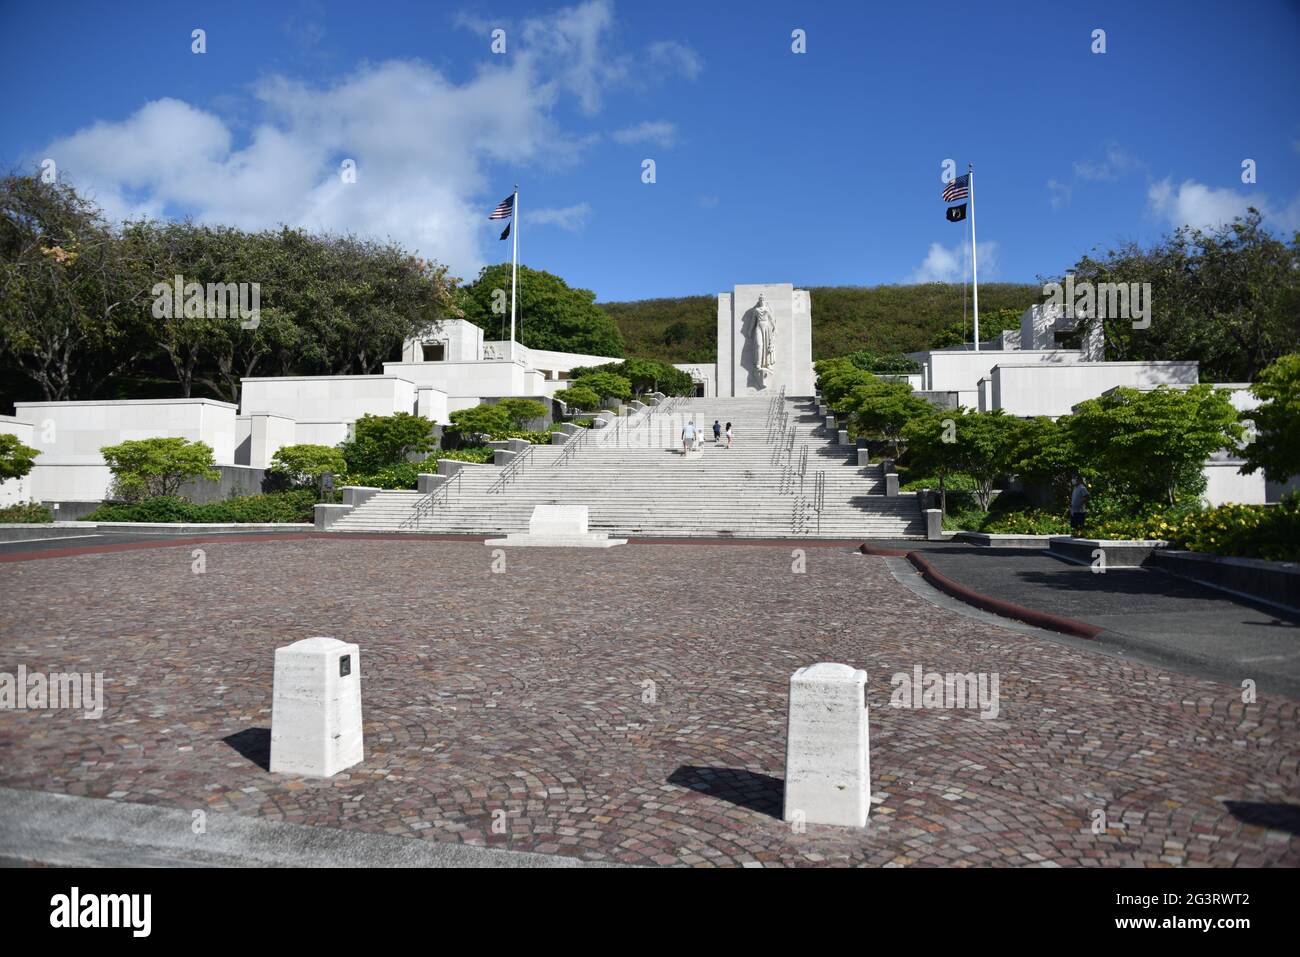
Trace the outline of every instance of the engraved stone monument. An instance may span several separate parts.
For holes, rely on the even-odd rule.
[[[720,397],[770,394],[784,387],[788,396],[813,396],[815,382],[811,352],[811,307],[808,291],[795,289],[791,284],[735,285],[733,292],[719,294],[718,308],[717,393]]]

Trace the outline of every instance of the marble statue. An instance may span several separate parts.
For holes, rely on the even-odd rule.
[[[774,354],[775,320],[764,295],[760,294],[758,301],[754,308],[755,322],[754,328],[756,368],[766,376],[776,370]]]

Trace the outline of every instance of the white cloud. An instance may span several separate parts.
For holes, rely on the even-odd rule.
[[[1058,209],[1071,203],[1073,186],[1060,183],[1053,178],[1049,178],[1046,184],[1050,193],[1050,203],[1053,209]]]
[[[1300,229],[1300,194],[1285,208],[1276,207],[1265,193],[1240,193],[1230,188],[1216,188],[1188,179],[1175,188],[1170,177],[1152,184],[1148,190],[1148,209],[1151,214],[1167,221],[1171,227],[1188,226],[1206,231],[1230,223],[1237,217],[1245,215],[1247,208],[1252,206],[1260,210],[1266,226],[1283,230]]]
[[[454,274],[470,278],[484,262],[483,247],[500,232],[485,216],[510,187],[491,167],[505,161],[516,167],[559,167],[576,162],[594,137],[568,133],[554,118],[562,96],[573,95],[583,110],[598,110],[605,85],[625,81],[624,58],[611,48],[612,6],[604,0],[593,1],[529,20],[520,28],[523,39],[508,57],[489,57],[473,76],[458,83],[422,61],[391,61],[365,65],[325,86],[274,75],[254,88],[256,111],[248,116],[245,108],[214,112],[171,97],[149,101],[125,118],[98,122],[52,143],[34,158],[54,157],[62,174],[102,205],[111,218],[193,216],[196,220],[256,229],[288,225],[392,239],[450,266]],[[564,228],[578,228],[592,212],[587,203],[560,210],[539,211]],[[356,161],[357,182],[344,184],[338,172],[344,158]]]
[[[1075,174],[1083,179],[1093,181],[1112,181],[1117,179],[1124,173],[1137,168],[1141,165],[1137,159],[1117,145],[1112,144],[1107,149],[1103,158],[1099,160],[1081,160],[1074,163]]]
[[[643,142],[648,142],[664,147],[671,147],[676,141],[677,129],[674,123],[666,121],[645,121],[634,126],[618,130],[611,134],[612,139],[621,144],[629,144]]]
[[[521,218],[526,218],[529,224],[552,224],[571,231],[576,231],[585,225],[592,213],[592,209],[589,203],[583,202],[571,206],[559,208],[544,208],[531,211],[521,210]]]
[[[703,62],[697,53],[689,47],[675,41],[657,41],[649,45],[647,52],[649,62],[656,67],[674,73],[679,73],[689,79],[694,80],[703,69]]]
[[[907,282],[914,283],[945,282],[959,282],[970,275],[970,241],[964,241],[950,248],[938,243],[932,243],[924,260],[908,277]],[[982,241],[977,244],[980,275],[988,279],[994,278],[999,268],[1000,249],[997,241]]]

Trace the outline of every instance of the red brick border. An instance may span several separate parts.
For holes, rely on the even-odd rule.
[[[863,554],[886,557],[903,557],[916,567],[930,584],[953,597],[973,606],[1000,616],[1022,621],[1033,626],[1091,640],[1095,640],[1104,629],[1088,623],[1027,607],[980,593],[942,574],[917,551],[907,551],[881,548],[864,543],[858,548]]]

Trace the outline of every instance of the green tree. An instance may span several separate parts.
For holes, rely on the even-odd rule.
[[[496,405],[507,415],[512,427],[516,430],[524,430],[532,421],[544,418],[548,411],[548,407],[539,401],[520,398],[509,398],[500,400]]]
[[[632,387],[630,381],[625,377],[609,372],[583,372],[574,384],[589,389],[597,394],[601,399],[612,398],[623,400],[631,399],[632,394]]]
[[[176,496],[181,486],[192,479],[200,478],[215,481],[221,477],[215,466],[213,451],[205,442],[169,437],[125,441],[114,446],[102,447],[100,451],[114,477],[112,497],[131,502],[147,498]]]
[[[933,407],[927,401],[915,395],[910,386],[904,383],[874,381],[859,386],[850,393],[844,403],[844,410],[850,413],[851,421],[860,432],[880,436],[893,445],[895,457],[899,456],[899,442],[903,428],[911,419],[928,415]]]
[[[18,370],[38,384],[47,401],[92,397],[107,380],[132,367],[148,346],[137,306],[149,291],[137,281],[136,272],[125,259],[123,247],[98,208],[62,183],[44,183],[38,176],[7,176],[0,180],[0,351]]]
[[[1084,467],[1066,424],[1068,417],[1055,421],[1047,417],[1036,417],[1021,421],[1011,454],[1010,468],[1023,482],[1046,486],[1060,505],[1068,499],[1071,478],[1077,474],[1082,474],[1092,480],[1092,470]]]
[[[908,471],[915,474],[932,474],[938,477],[941,509],[942,514],[946,516],[946,494],[949,478],[961,470],[959,450],[956,446],[956,419],[960,417],[960,413],[931,409],[929,414],[913,418],[903,427],[902,436],[906,444]]]
[[[284,476],[292,485],[303,486],[315,485],[324,473],[341,474],[347,471],[347,462],[339,448],[312,444],[298,444],[280,448],[273,456],[270,471],[274,474]]]
[[[4,480],[23,477],[30,473],[39,450],[26,446],[13,434],[0,434],[0,480]]]
[[[579,384],[563,390],[557,390],[553,396],[566,404],[570,411],[577,409],[594,410],[600,405],[600,396],[593,390]]]
[[[997,410],[990,412],[964,411],[956,421],[956,443],[958,450],[960,469],[971,477],[975,484],[975,493],[981,509],[987,512],[991,504],[993,487],[997,479],[1010,471],[1022,421]]]
[[[449,417],[454,430],[462,436],[485,435],[492,437],[504,434],[511,429],[511,421],[509,415],[500,405],[481,404],[473,407],[452,412]]]
[[[595,294],[589,290],[571,287],[556,275],[520,265],[518,271],[518,338],[525,345],[533,348],[619,357],[624,354],[623,338],[613,320],[594,304]],[[509,319],[511,280],[511,264],[504,263],[484,268],[474,282],[460,289],[458,302],[465,318],[484,329],[488,338],[505,338]]]
[[[434,446],[433,425],[428,419],[408,413],[397,413],[390,416],[365,415],[355,422],[353,439],[339,446],[350,473],[364,475],[374,473],[385,467],[406,461],[409,456],[429,452]]]
[[[669,363],[654,359],[635,357],[619,362],[570,370],[575,381],[596,373],[607,373],[623,377],[629,382],[633,392],[637,394],[659,391],[667,395],[692,395],[694,391],[694,382],[689,374],[674,367]]]
[[[1290,476],[1300,474],[1300,354],[1293,353],[1278,358],[1260,374],[1249,391],[1262,403],[1255,409],[1242,413],[1242,418],[1253,422],[1256,436],[1245,447],[1243,454],[1247,464],[1241,469],[1243,473],[1250,474],[1262,468],[1270,481],[1285,482]]]
[[[1081,403],[1065,423],[1082,463],[1092,468],[1119,491],[1147,501],[1158,498],[1173,506],[1180,496],[1198,495],[1206,487],[1202,467],[1212,452],[1236,446],[1244,432],[1227,392],[1202,383],[1184,390],[1161,386],[1148,393],[1121,387],[1109,394]]]
[[[1024,309],[1012,307],[982,311],[979,316],[981,341],[989,341],[1004,331],[1018,331]],[[973,312],[964,320],[958,320],[948,325],[931,339],[929,349],[943,349],[970,343],[973,338]]]

